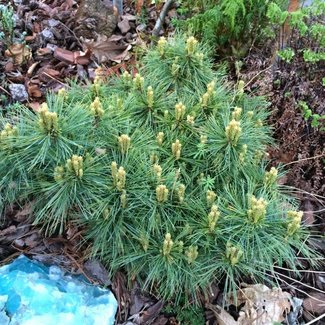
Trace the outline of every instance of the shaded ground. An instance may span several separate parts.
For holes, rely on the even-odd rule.
[[[274,130],[273,136],[276,140],[276,147],[269,149],[271,163],[275,165],[281,164],[285,168],[286,174],[282,181],[284,185],[296,188],[289,191],[301,201],[300,209],[304,211],[304,221],[318,239],[311,240],[311,244],[317,247],[323,257],[325,253],[325,242],[324,238],[325,222],[325,120],[320,120],[317,127],[313,126],[311,118],[305,118],[304,113],[300,105],[300,101],[304,101],[313,112],[321,116],[325,114],[325,88],[321,81],[324,76],[324,61],[317,64],[306,64],[299,54],[291,63],[286,63],[263,51],[256,50],[245,59],[241,77],[248,84],[247,91],[266,96],[271,103],[270,110],[271,114],[269,120]],[[306,292],[313,297],[304,302],[304,310],[303,315],[306,321],[311,321],[314,317],[311,313],[315,315],[322,315],[325,311],[320,301],[325,301],[325,293],[324,274],[318,274],[310,272],[299,278],[300,283],[292,282],[284,286],[297,297],[306,297]],[[306,45],[292,35],[289,45],[298,50]],[[324,321],[320,320],[316,324],[324,324]],[[315,286],[315,290],[306,286]],[[323,265],[320,270],[324,269]]]
[[[133,6],[127,6],[122,24],[114,32],[113,41],[104,40],[94,43],[82,44],[75,34],[76,21],[73,16],[77,8],[77,3],[73,1],[56,0],[40,2],[23,1],[21,6],[15,7],[18,15],[16,33],[27,31],[26,43],[31,48],[31,57],[25,59],[19,64],[14,64],[9,57],[0,56],[0,90],[1,94],[0,111],[13,101],[9,84],[20,84],[25,87],[27,94],[25,103],[33,109],[37,109],[38,103],[43,101],[46,91],[60,89],[68,78],[75,78],[80,81],[93,78],[99,61],[104,58],[107,73],[116,73],[127,64],[133,64],[137,54],[132,52],[132,48],[136,45],[144,47],[150,39],[150,34],[159,12],[155,6],[151,6],[149,12],[143,12],[137,20]],[[275,164],[282,163],[288,172],[283,182],[298,189],[295,194],[302,202],[305,220],[312,229],[320,233],[324,233],[325,159],[325,133],[320,130],[321,126],[313,129],[310,119],[306,121],[297,102],[305,101],[316,114],[325,114],[325,89],[321,80],[324,75],[324,65],[308,66],[298,57],[292,64],[274,63],[273,54],[255,51],[245,59],[240,78],[244,79],[250,92],[268,96],[271,102],[272,113],[270,119],[278,146],[270,150],[270,157]],[[82,273],[94,283],[109,284],[107,273],[97,261],[87,263],[88,247],[83,245],[82,230],[71,224],[62,236],[45,238],[39,228],[32,226],[29,220],[30,208],[28,204],[23,207],[13,206],[7,207],[3,222],[0,227],[0,263],[5,264],[20,254],[23,253],[45,263],[60,265],[70,272]],[[169,305],[163,309],[162,302],[146,295],[136,283],[128,280],[123,273],[118,273],[113,280],[112,287],[119,301],[119,312],[118,317],[121,324],[179,324],[175,318],[176,306]],[[306,297],[301,291],[306,291],[320,301],[325,301],[324,293],[306,287],[306,284],[321,290],[325,291],[325,275],[320,273],[305,273],[298,283],[284,277],[283,287],[295,296]],[[314,298],[305,303],[304,319],[308,321],[325,312],[324,308]],[[214,303],[222,299],[220,291],[216,285],[212,285],[212,293],[207,302]],[[212,324],[217,324],[213,312],[207,310],[206,319]],[[321,239],[313,242],[325,254],[325,243]],[[176,15],[173,7],[167,17],[167,24]],[[287,277],[290,273],[280,270]],[[2,44],[1,53],[5,50]],[[131,59],[125,63],[123,59]]]

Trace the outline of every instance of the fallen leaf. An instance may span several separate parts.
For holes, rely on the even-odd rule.
[[[14,65],[12,61],[8,61],[8,63],[7,61],[4,67],[6,73],[10,72],[14,69]]]
[[[155,304],[149,307],[148,309],[143,312],[140,318],[140,322],[141,324],[152,323],[153,320],[158,316],[164,305],[164,302],[161,300]]]
[[[91,259],[91,260],[86,261],[83,266],[86,273],[89,277],[93,278],[98,281],[102,284],[106,286],[111,285],[111,280],[109,279],[109,275],[107,271],[100,261],[99,261],[95,259]]]
[[[309,312],[317,315],[321,315],[325,313],[325,294],[323,293],[317,292],[313,292],[309,295],[312,296],[305,299],[304,298],[303,306],[305,310],[309,311]]]
[[[16,247],[21,248],[22,248],[26,245],[25,244],[24,240],[20,239],[15,239],[13,243]]]
[[[30,214],[31,214],[32,210],[32,206],[33,202],[32,202],[25,204],[23,208],[19,211],[16,214],[13,218],[16,222],[20,222],[25,221]]]
[[[221,307],[218,305],[207,304],[206,307],[211,310],[212,310],[217,320],[218,324],[219,325],[236,325],[238,324],[232,316],[226,311]]]
[[[38,85],[36,84],[28,84],[27,89],[29,96],[39,98],[43,96],[43,95]]]
[[[46,67],[40,71],[43,73],[49,75],[52,77],[58,77],[60,76],[60,72],[54,69],[47,67]]]
[[[71,9],[74,4],[74,0],[65,0],[60,7],[61,10],[66,10]]]
[[[124,36],[120,35],[113,35],[107,40],[112,42],[114,41],[116,42],[121,40],[124,39]]]
[[[47,83],[52,80],[56,80],[62,78],[62,76],[61,72],[57,70],[52,68],[52,66],[45,66],[38,70],[38,72],[37,77],[40,82]],[[34,83],[36,83],[35,81]]]
[[[109,61],[113,61],[119,63],[123,60],[128,59],[129,55],[129,50],[133,47],[129,44],[124,45],[116,44],[116,40],[119,39],[114,36],[108,39],[105,35],[100,35],[96,41],[92,40],[84,40],[84,47],[93,53],[99,63],[101,63]]]
[[[36,232],[32,233],[29,237],[28,235],[25,239],[25,245],[30,248],[34,248],[35,247],[39,244],[40,244],[40,237],[38,233],[39,232]]]
[[[291,295],[286,292],[282,292],[282,288],[273,288],[271,289],[264,285],[260,284],[256,284],[254,285],[244,285],[245,288],[237,290],[236,305],[238,306],[243,304],[243,306],[239,312],[239,317],[237,321],[237,325],[272,325],[276,322],[282,322],[285,318],[282,316],[290,312],[291,304]],[[235,301],[234,297],[230,297],[229,302],[235,305]]]
[[[124,19],[117,24],[122,34],[126,34],[131,28],[130,24],[129,23],[128,19]]]
[[[48,5],[41,1],[38,4],[39,8],[43,10],[45,14],[46,14],[50,17],[52,17],[56,14],[58,13],[59,8],[57,7],[53,8],[53,9]]]
[[[0,231],[0,233],[1,237],[4,237],[8,235],[8,234],[12,234],[16,232],[17,231],[17,227],[13,225],[9,226],[8,228],[4,228],[6,229]]]
[[[29,78],[33,73],[33,72],[38,64],[41,62],[38,61],[36,62],[35,62],[28,68],[27,75]]]
[[[5,52],[5,56],[7,57],[11,57],[13,60],[14,64],[20,65],[21,64],[31,58],[31,52],[29,48],[24,44],[12,44]]]
[[[33,111],[38,112],[40,108],[40,103],[38,102],[31,102],[27,105],[31,108],[32,108]]]

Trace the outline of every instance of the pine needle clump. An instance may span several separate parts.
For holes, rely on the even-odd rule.
[[[2,204],[32,200],[34,222],[43,225],[48,233],[62,231],[67,222],[71,221],[84,225],[86,238],[92,243],[93,255],[99,257],[113,273],[120,268],[126,269],[129,275],[143,281],[144,288],[167,298],[197,297],[198,293],[206,290],[215,279],[224,281],[226,291],[235,290],[239,280],[258,281],[266,278],[267,271],[272,271],[274,263],[283,264],[297,269],[296,250],[308,258],[314,253],[305,245],[309,234],[301,223],[302,212],[297,211],[295,201],[286,194],[278,183],[281,171],[267,166],[266,147],[273,143],[267,123],[267,104],[262,97],[251,97],[245,94],[242,82],[234,89],[227,85],[221,72],[214,72],[205,50],[193,37],[186,39],[178,37],[169,40],[161,38],[155,48],[149,50],[138,73],[126,70],[120,77],[107,81],[97,78],[88,87],[74,86],[69,90],[50,95],[39,111],[35,113],[23,107],[11,111],[1,118],[0,145],[0,182]]]

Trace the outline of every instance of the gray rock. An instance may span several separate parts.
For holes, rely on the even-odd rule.
[[[47,41],[49,41],[53,39],[54,38],[54,34],[53,33],[50,29],[46,28],[41,32],[41,34],[42,38]]]
[[[48,26],[51,27],[55,27],[59,25],[60,23],[58,20],[54,19],[53,20],[52,18],[48,20]]]
[[[53,53],[56,49],[57,47],[58,49],[58,46],[54,44],[50,43],[49,42],[46,46],[46,48],[50,49]]]
[[[294,297],[293,297],[291,302],[292,306],[292,310],[287,316],[287,321],[289,325],[299,325],[298,316],[300,315],[302,307],[303,301],[304,300]]]
[[[28,99],[28,94],[24,85],[22,84],[10,84],[9,87],[10,93],[14,101],[23,102],[27,101]]]
[[[118,26],[122,34],[125,34],[130,31],[131,28],[128,20],[126,19],[124,19],[118,23]]]

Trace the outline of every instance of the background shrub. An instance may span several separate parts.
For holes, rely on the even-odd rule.
[[[271,1],[265,0],[249,1],[241,0],[218,0],[210,1],[186,0],[181,2],[181,12],[185,13],[186,20],[175,21],[176,26],[178,26],[182,29],[194,34],[204,42],[210,46],[213,52],[222,57],[226,55],[231,55],[237,58],[243,57],[253,45],[258,46],[262,40],[263,47],[266,39],[274,39],[288,15],[287,9],[289,0],[275,0]]]

